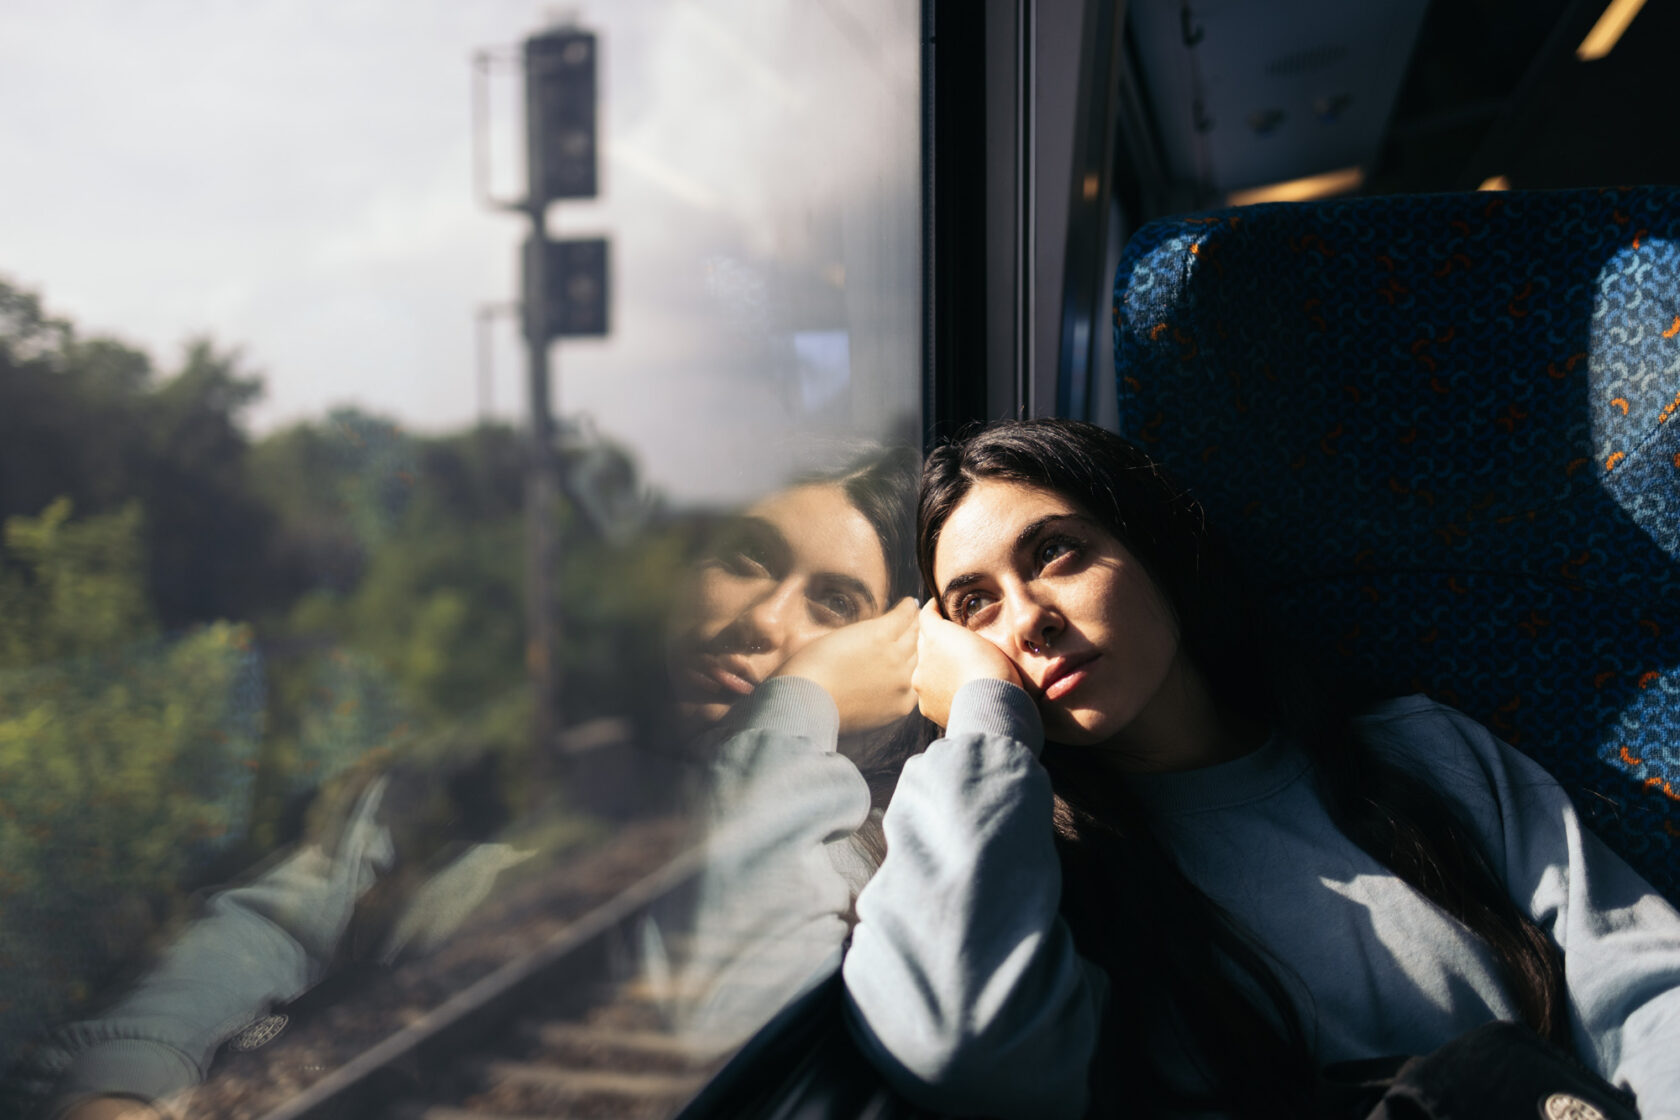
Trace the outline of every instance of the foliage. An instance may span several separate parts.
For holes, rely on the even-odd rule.
[[[137,570],[140,522],[137,507],[74,522],[63,498],[37,518],[11,518],[3,531],[9,568],[0,575],[0,598],[7,620],[0,674],[0,994],[0,1053],[39,1023],[73,1007],[150,929],[171,904],[185,871],[231,841],[244,825],[260,724],[261,678],[249,628],[222,622],[171,640],[155,636]]]
[[[147,355],[114,339],[79,336],[69,322],[46,315],[37,297],[0,280],[0,518],[37,514],[58,496],[69,497],[83,512],[106,513],[137,500],[146,513],[142,547],[147,597],[163,626],[176,627],[219,618],[249,616],[265,604],[267,513],[247,488],[242,412],[261,394],[261,381],[244,371],[240,355],[203,339],[190,341],[173,376],[158,378]]]
[[[269,852],[302,829],[310,797],[337,777],[388,765],[493,775],[507,806],[533,802],[530,688],[526,676],[524,449],[516,431],[495,425],[443,436],[414,436],[381,417],[346,408],[251,441],[242,418],[262,388],[236,351],[193,340],[172,372],[160,375],[146,354],[46,314],[37,297],[0,281],[0,832],[0,1069],[23,1036],[76,1010],[183,912],[190,890]],[[561,543],[555,579],[564,726],[599,716],[628,717],[647,734],[660,734],[663,622],[685,549],[677,527],[643,525],[631,457],[592,434],[566,452],[587,517],[561,497],[552,511]],[[580,816],[550,824],[568,837],[590,833]]]
[[[402,703],[377,743],[396,743],[440,763],[495,752],[514,783],[529,774],[529,696],[525,665],[523,461],[516,433],[491,426],[459,435],[416,439],[367,414],[341,409],[321,424],[303,424],[275,434],[255,448],[256,475],[278,508],[277,541],[316,576],[276,628],[302,649],[329,642],[369,690],[374,680]],[[661,629],[683,550],[671,533],[646,533],[633,547],[604,540],[580,524],[566,502],[557,500],[553,516],[563,545],[556,578],[565,723],[611,714],[642,720],[659,707],[648,686],[663,679]],[[326,688],[313,659],[270,660],[271,686],[294,697],[275,704],[274,753],[264,766],[300,775],[302,760],[326,756],[309,742],[310,728],[325,724],[292,718]],[[531,790],[510,791],[510,799],[522,803]],[[272,803],[283,795],[277,787],[264,787]]]
[[[37,518],[16,517],[6,520],[0,542],[13,564],[0,570],[0,617],[7,621],[0,633],[0,668],[18,669],[117,647],[154,630],[149,603],[136,577],[141,561],[141,511],[137,503],[130,503],[116,513],[69,524],[73,503],[67,498],[58,498]]]

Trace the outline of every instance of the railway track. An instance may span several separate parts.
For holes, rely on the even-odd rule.
[[[679,821],[652,821],[633,825],[549,888],[557,900],[540,917],[529,913],[483,923],[471,956],[495,960],[461,983],[462,969],[441,961],[413,976],[384,977],[357,993],[305,1011],[275,1044],[255,1053],[223,1054],[210,1080],[179,1106],[182,1117],[228,1120],[517,1120],[556,1116],[659,1120],[673,1115],[702,1087],[719,1062],[672,1035],[640,967],[643,916],[692,880],[701,865],[700,851],[685,847],[689,832]]]
[[[680,856],[566,928],[538,951],[505,965],[264,1115],[263,1120],[340,1120],[381,1117],[404,1120],[507,1120],[557,1116],[655,1120],[673,1115],[704,1084],[715,1063],[667,1032],[650,994],[631,968],[636,926],[649,907],[686,883],[700,867],[696,852]]]

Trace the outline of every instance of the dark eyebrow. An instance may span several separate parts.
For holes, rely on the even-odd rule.
[[[756,516],[742,515],[731,519],[725,532],[718,535],[721,544],[731,547],[739,547],[741,543],[749,540],[765,547],[773,553],[772,562],[785,566],[791,562],[792,548],[784,533],[772,522]],[[868,586],[860,579],[848,573],[836,571],[823,571],[816,575],[838,589],[857,596],[871,608],[878,611],[880,607]]]
[[[1012,547],[1012,552],[1018,552],[1030,545],[1047,527],[1056,522],[1071,520],[1092,522],[1091,518],[1076,512],[1048,514],[1028,523],[1018,532]],[[983,573],[969,572],[955,577],[947,583],[940,595],[940,602],[947,619],[951,616],[951,595],[984,578]]]
[[[1027,524],[1017,535],[1013,548],[1018,551],[1028,545],[1035,538],[1049,525],[1055,522],[1066,520],[1090,520],[1077,513],[1067,513],[1046,515]]]
[[[784,534],[771,522],[760,517],[743,515],[731,518],[714,536],[707,549],[707,556],[715,556],[725,550],[741,547],[749,541],[772,550],[777,561],[785,566],[791,553],[791,547]]]
[[[778,542],[785,544],[786,538],[778,527],[766,519],[757,516],[741,515],[735,519],[733,528],[738,532],[748,530],[761,534]]]

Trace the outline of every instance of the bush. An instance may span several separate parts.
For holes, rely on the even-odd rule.
[[[132,954],[165,916],[186,873],[235,840],[245,828],[261,724],[262,678],[248,627],[218,622],[173,639],[154,635],[145,605],[135,509],[71,523],[68,502],[56,502],[39,518],[9,518],[4,534],[9,565],[0,572],[0,606],[8,621],[0,680],[0,1053],[85,1000],[114,965]]]

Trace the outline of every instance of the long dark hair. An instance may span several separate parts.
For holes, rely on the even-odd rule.
[[[881,548],[888,576],[887,597],[882,609],[890,609],[904,598],[917,595],[921,579],[914,546],[920,455],[906,447],[864,453],[838,472],[802,477],[797,484],[838,483],[849,502],[869,523]],[[905,760],[922,750],[937,736],[937,728],[914,710],[909,715],[885,727],[850,736],[843,747],[868,784],[875,813],[853,838],[862,851],[878,866],[885,854],[885,841],[879,818],[890,800]]]
[[[1357,738],[1350,719],[1374,694],[1321,684],[1301,657],[1291,656],[1208,527],[1202,506],[1138,448],[1094,425],[1064,419],[996,423],[934,450],[923,467],[916,558],[929,588],[942,525],[978,479],[1005,480],[1045,489],[1073,501],[1108,529],[1146,569],[1174,613],[1182,650],[1207,684],[1228,726],[1283,733],[1299,741],[1310,755],[1330,817],[1351,840],[1480,937],[1494,953],[1526,1021],[1541,1034],[1568,1045],[1561,956],[1544,933],[1513,904],[1469,831],[1444,798],[1425,782],[1386,763]],[[1317,1071],[1301,1019],[1269,953],[1183,875],[1124,786],[1091,766],[1085,753],[1051,747],[1043,755],[1055,794],[1054,825],[1063,872],[1063,910],[1081,952],[1104,967],[1126,999],[1110,1001],[1092,1087],[1100,1111],[1122,1078],[1134,1106],[1141,1091],[1158,1106],[1212,1108],[1243,1116],[1310,1116]],[[1149,1063],[1162,1029],[1175,1031],[1201,1070],[1209,1092],[1190,1098]],[[1128,916],[1139,899],[1149,899],[1151,921],[1139,922]]]

